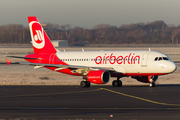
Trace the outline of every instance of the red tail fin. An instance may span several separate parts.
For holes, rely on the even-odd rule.
[[[34,50],[34,53],[56,53],[56,49],[55,49],[47,35],[38,21],[37,18],[32,16],[33,17],[28,17],[29,25],[31,36],[33,46]]]

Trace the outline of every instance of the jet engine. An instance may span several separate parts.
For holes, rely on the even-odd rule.
[[[86,77],[87,77],[87,80],[92,83],[99,84],[105,84],[109,82],[110,78],[110,73],[107,71],[103,70],[100,70],[96,71],[89,71],[89,72]]]

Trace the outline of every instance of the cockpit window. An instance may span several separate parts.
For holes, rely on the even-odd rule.
[[[163,60],[170,60],[166,57],[163,57]]]
[[[154,61],[157,61],[158,59],[158,57],[156,57]]]
[[[159,57],[159,61],[162,60],[162,57]]]
[[[168,60],[170,59],[167,57],[157,57],[153,60],[155,61]]]

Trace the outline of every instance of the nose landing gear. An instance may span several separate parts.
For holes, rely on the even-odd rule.
[[[152,82],[150,83],[149,84],[150,87],[155,87],[155,82]]]
[[[158,78],[158,76],[148,76],[149,84],[150,87],[155,87],[155,82]]]

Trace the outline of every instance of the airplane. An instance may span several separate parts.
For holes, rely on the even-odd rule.
[[[52,44],[46,33],[39,22],[35,16],[29,16],[28,19],[33,48],[35,54],[29,54],[24,57],[16,56],[8,56],[10,57],[19,58],[23,58],[29,62],[15,62],[21,64],[26,64],[35,66],[34,69],[42,68],[43,67],[54,71],[77,76],[82,76],[84,80],[80,82],[80,86],[84,88],[86,87],[90,87],[91,83],[100,84],[105,84],[109,82],[111,77],[116,77],[117,79],[112,82],[112,87],[121,87],[123,82],[119,79],[123,77],[128,77],[130,76],[135,79],[141,82],[148,83],[150,87],[155,87],[155,83],[157,80],[159,75],[165,75],[174,72],[177,68],[176,64],[166,55],[163,53],[155,51],[147,50],[138,51],[134,50],[124,51],[83,51],[85,50],[79,51],[60,51],[56,49]],[[8,65],[13,62],[6,59]]]

